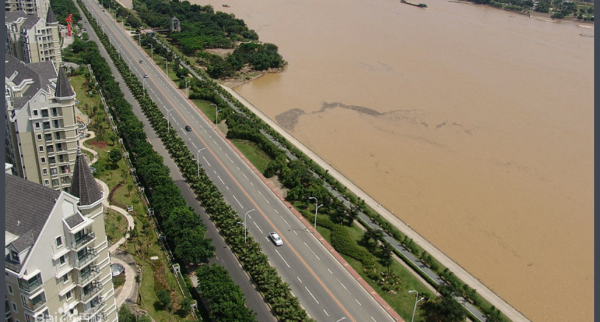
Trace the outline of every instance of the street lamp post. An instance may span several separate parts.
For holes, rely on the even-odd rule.
[[[215,125],[219,124],[218,123],[218,108],[216,104],[211,103],[211,105],[215,107],[216,114],[215,119]]]
[[[154,45],[150,44],[151,50],[151,58],[154,62],[153,57],[153,46]]]
[[[150,78],[149,77],[146,73],[143,77],[143,85],[144,97],[146,96],[145,94],[146,92],[145,87],[145,83],[146,79]]]
[[[169,116],[170,112],[174,109],[171,109],[167,111],[167,115],[168,127],[168,133],[170,133],[170,121]]]
[[[199,155],[201,151],[206,149],[207,148],[202,148],[203,149],[199,149],[197,152],[197,175],[199,178]]]
[[[314,199],[315,201],[315,221],[314,225],[315,233],[316,235],[316,231],[317,217],[318,209],[323,206],[323,204],[319,205],[318,206],[318,201],[316,197],[309,197],[309,199]]]
[[[189,97],[188,86],[188,82],[187,77],[186,75],[185,80],[186,96],[187,97]]]
[[[244,227],[245,233],[244,240],[244,244],[246,247],[247,233],[247,215],[251,212],[255,210],[256,209],[252,209],[245,213],[244,220]]]
[[[412,317],[411,322],[414,322],[414,319],[416,311],[417,304],[421,301],[425,300],[425,297],[418,298],[418,291],[414,290],[411,290],[407,292],[410,293],[414,293],[416,294],[415,303],[413,311],[413,313]]]

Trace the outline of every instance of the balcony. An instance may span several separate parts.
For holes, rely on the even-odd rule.
[[[42,308],[46,307],[46,302],[45,295],[42,293],[34,298],[34,299],[29,300],[31,299],[22,298],[23,300],[22,302],[24,307],[28,310],[35,313],[36,312],[40,311]]]
[[[98,296],[98,297],[90,302],[91,306],[90,308],[86,309],[85,308],[84,314],[88,316],[86,318],[85,316],[83,321],[92,321],[91,319],[94,314],[95,314],[105,306],[106,302],[101,296]]]
[[[99,273],[99,269],[98,271],[97,265],[90,265],[88,270],[79,274],[79,279],[78,277],[77,285],[82,286],[84,285],[95,278]]]
[[[97,282],[93,282],[92,284],[93,286],[89,288],[85,289],[84,287],[83,293],[81,297],[81,302],[86,302],[99,293],[102,289],[102,288],[101,284]]]
[[[18,280],[19,288],[24,291],[28,293],[32,293],[36,291],[43,285],[42,281],[41,276],[42,275],[38,274],[37,275],[29,280],[25,280],[21,279]]]
[[[75,265],[73,266],[77,269],[81,269],[92,262],[93,260],[97,259],[98,255],[96,251],[90,248],[88,248],[87,253],[78,256],[78,257],[75,261]]]
[[[95,240],[95,234],[93,231],[89,231],[87,234],[78,236],[76,233],[75,240],[72,245],[73,250],[77,251],[84,246],[91,242]]]

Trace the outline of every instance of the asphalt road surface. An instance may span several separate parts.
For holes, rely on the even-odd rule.
[[[260,243],[272,266],[276,268],[283,280],[290,284],[293,294],[298,298],[310,317],[318,321],[337,321],[341,319],[358,322],[369,321],[391,321],[392,319],[385,311],[347,271],[318,241],[254,172],[234,151],[216,130],[214,125],[202,115],[166,77],[162,69],[153,63],[130,36],[93,0],[84,0],[85,4],[124,59],[128,62],[130,69],[143,83],[149,94],[161,109],[177,133],[186,143],[194,155],[198,155],[199,163],[223,194],[225,199],[238,213],[242,223],[246,214],[248,234]],[[278,232],[284,242],[283,246],[277,247],[266,237],[270,231]],[[189,132],[184,129],[187,124],[193,129]],[[185,195],[190,193],[188,188],[183,190]],[[231,257],[227,262],[235,260]],[[187,185],[179,185],[183,188]]]

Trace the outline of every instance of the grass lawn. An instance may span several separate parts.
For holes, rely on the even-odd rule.
[[[87,94],[89,90],[85,76],[81,73],[80,75],[71,77],[69,79],[70,84],[72,85],[76,93],[76,97],[79,102],[78,108],[80,109],[82,113],[86,114],[88,113],[87,108],[91,108],[93,106],[100,104],[100,100],[96,94],[91,96]]]
[[[244,140],[239,140],[235,139],[237,140],[232,140],[232,142],[244,155],[262,174],[266,170],[271,160],[271,158],[258,148],[252,142]]]
[[[201,111],[204,115],[214,123],[214,122],[216,115],[216,111],[214,107],[212,106],[210,102],[203,100],[195,99],[191,101],[201,110]]]
[[[409,290],[416,290],[421,294],[427,294],[431,297],[435,296],[424,286],[402,265],[395,260],[389,270],[399,277],[401,281],[401,289],[395,295],[385,291],[375,282],[371,280],[363,270],[362,263],[348,256],[342,254],[345,260],[352,266],[354,270],[358,272],[364,280],[368,282],[375,290],[401,317],[407,321],[411,319],[414,306],[414,302],[415,298],[413,294],[408,293]],[[355,225],[348,227],[350,234],[356,242],[360,240],[363,233],[361,229]],[[319,233],[329,242],[331,242],[329,229],[318,227]],[[388,268],[383,266],[377,262],[377,272],[387,272]],[[419,310],[418,308],[414,321],[425,321],[419,315]]]
[[[114,287],[115,290],[119,287],[125,283],[125,278],[126,280],[125,274],[121,274],[112,278]]]
[[[125,217],[116,211],[109,210],[107,216],[105,216],[105,227],[107,236],[110,242],[114,243],[121,239],[125,234],[127,230],[127,221]]]

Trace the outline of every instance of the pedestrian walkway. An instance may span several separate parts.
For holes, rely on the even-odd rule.
[[[133,295],[135,288],[135,276],[137,275],[133,267],[124,261],[113,256],[118,248],[120,246],[126,242],[130,235],[129,231],[133,230],[135,223],[133,217],[125,210],[119,207],[112,205],[110,205],[108,200],[110,191],[108,185],[104,182],[96,178],[96,181],[102,189],[104,197],[103,204],[106,209],[110,209],[116,211],[121,214],[127,219],[128,225],[127,231],[124,237],[108,248],[111,264],[116,263],[122,265],[125,270],[125,274],[126,278],[116,299],[117,308],[119,307],[128,299]],[[99,157],[98,153],[94,150],[88,148],[83,145],[84,142],[95,137],[95,133],[91,131],[87,131],[89,136],[81,140],[80,145],[81,149],[92,153],[94,157],[89,163],[90,166],[98,161]]]

